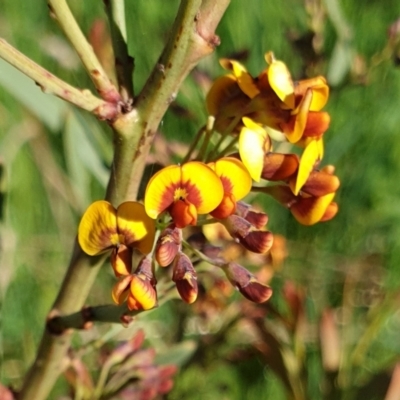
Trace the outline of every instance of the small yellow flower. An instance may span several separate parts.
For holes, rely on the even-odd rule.
[[[189,225],[196,225],[198,214],[207,214],[216,208],[221,202],[223,198],[224,192],[223,186],[220,179],[214,171],[204,163],[192,161],[181,166],[177,165],[166,167],[154,175],[150,180],[146,189],[144,202],[146,211],[151,218],[155,219],[163,212],[168,211],[172,218],[177,228],[183,228]]]

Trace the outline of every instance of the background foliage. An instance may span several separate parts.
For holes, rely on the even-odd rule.
[[[222,43],[213,55],[201,63],[184,84],[176,100],[160,126],[160,137],[188,143],[206,118],[204,98],[211,80],[222,73],[217,60],[222,57],[240,57],[254,75],[264,68],[263,54],[269,50],[286,63],[296,79],[319,74],[327,75],[332,87],[328,108],[333,120],[326,136],[326,163],[334,163],[342,184],[336,199],[341,210],[333,221],[312,227],[299,226],[288,212],[268,199],[260,198],[270,218],[269,229],[287,238],[288,257],[270,281],[275,291],[271,304],[281,315],[290,316],[286,293],[288,282],[292,282],[306,316],[301,332],[285,328],[289,336],[282,335],[281,322],[270,313],[267,319],[281,345],[293,352],[296,361],[291,374],[300,365],[303,386],[293,398],[319,399],[329,391],[330,371],[322,361],[320,320],[330,308],[340,340],[336,350],[340,360],[333,381],[339,388],[338,399],[360,398],[371,382],[383,384],[383,393],[366,392],[373,398],[382,399],[393,368],[400,356],[399,328],[400,244],[400,187],[398,183],[400,169],[399,114],[400,95],[399,36],[389,34],[389,28],[400,16],[400,7],[396,0],[367,0],[361,6],[358,0],[294,0],[251,2],[233,0],[217,31]],[[103,197],[112,155],[110,133],[106,125],[55,98],[45,95],[29,80],[0,60],[1,247],[0,264],[0,381],[17,387],[35,354],[44,319],[56,294],[67,264],[80,215],[91,201]],[[252,311],[235,296],[211,316],[201,307],[190,307],[175,299],[154,311],[142,314],[129,329],[118,329],[117,340],[129,337],[140,327],[145,330],[148,344],[156,348],[161,363],[174,362],[181,366],[169,398],[216,399],[243,399],[285,399],[289,396],[274,366],[266,362],[267,355],[238,336],[241,314],[251,319]],[[0,35],[33,59],[72,84],[83,88],[91,85],[71,48],[49,15],[44,1],[3,0],[0,5]],[[135,57],[135,87],[139,90],[158,57],[178,5],[176,0],[126,0],[131,55]],[[84,32],[88,33],[95,22],[105,17],[101,1],[69,1]],[[90,298],[90,304],[109,303],[113,277],[105,267]],[[95,337],[108,334],[110,326],[99,326],[76,336],[75,346],[88,345]],[[66,383],[62,379],[54,392],[54,399],[64,391]],[[96,357],[89,355],[85,359],[96,372]]]

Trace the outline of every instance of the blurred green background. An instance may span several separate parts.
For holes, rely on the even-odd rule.
[[[311,227],[299,226],[288,211],[268,199],[261,199],[270,218],[269,230],[286,237],[289,256],[270,282],[275,291],[271,304],[284,315],[289,314],[284,287],[290,280],[301,293],[306,320],[304,333],[282,334],[278,320],[268,316],[272,331],[286,352],[292,352],[296,361],[291,373],[305,383],[299,394],[289,394],[273,367],[252,347],[235,336],[237,327],[225,325],[237,297],[218,312],[211,329],[195,327],[199,311],[175,300],[148,314],[141,315],[134,327],[123,332],[126,337],[139,326],[146,330],[149,344],[155,347],[163,360],[178,362],[181,367],[169,399],[315,399],[332,398],[355,399],[383,399],[393,366],[400,360],[400,139],[400,24],[394,25],[400,14],[400,3],[395,0],[317,0],[247,1],[233,0],[217,30],[222,42],[213,55],[204,60],[184,83],[175,103],[160,125],[160,136],[188,143],[207,117],[203,99],[211,81],[223,72],[218,63],[220,57],[238,57],[255,76],[265,67],[264,52],[271,50],[286,63],[296,79],[322,74],[328,77],[332,92],[327,107],[332,119],[331,127],[325,135],[326,153],[324,164],[334,164],[342,185],[336,197],[340,210],[334,220]],[[80,216],[90,202],[103,197],[112,155],[111,132],[107,125],[61,101],[45,94],[31,81],[0,59],[0,184],[1,206],[0,303],[0,381],[18,387],[25,371],[33,359],[44,319],[55,297],[65,271]],[[3,0],[0,4],[0,36],[60,77],[81,88],[93,88],[72,48],[49,15],[45,1]],[[159,55],[179,4],[176,0],[126,0],[130,52],[135,59],[135,91],[139,91]],[[339,338],[339,363],[332,379],[323,361],[320,326],[321,316],[326,309],[332,309]],[[84,32],[88,33],[96,20],[105,18],[102,2],[93,0],[69,2]],[[113,276],[105,266],[90,299],[90,304],[109,303]],[[108,332],[109,326],[100,326],[75,338],[76,347]],[[52,395],[57,399],[66,388],[62,379]],[[230,357],[235,350],[244,350],[237,359]],[[331,383],[337,391],[325,388]]]

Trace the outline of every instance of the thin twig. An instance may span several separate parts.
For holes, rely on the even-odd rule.
[[[74,87],[52,74],[48,71],[20,52],[0,37],[0,57],[15,67],[36,82],[45,93],[52,94],[73,104],[83,109],[93,113],[101,119],[105,119],[110,120],[114,119],[117,114],[117,106],[107,102],[95,96],[87,89],[81,90]]]
[[[112,82],[106,74],[101,64],[95,54],[92,47],[88,42],[77,23],[66,1],[67,0],[48,0],[49,7],[53,15],[77,52],[77,53],[90,76],[98,92],[103,99],[110,102],[117,103],[120,101],[120,96],[118,91],[115,87]]]

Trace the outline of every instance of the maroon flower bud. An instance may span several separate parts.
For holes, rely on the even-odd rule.
[[[174,261],[173,268],[173,274],[172,279],[175,283],[178,291],[181,297],[186,303],[190,304],[194,302],[197,298],[198,292],[197,275],[191,262],[188,256],[183,253],[178,253]]]
[[[253,274],[252,274],[246,269],[240,265],[232,262],[233,263],[229,263],[222,267],[228,279],[241,293],[245,297],[251,301],[258,303],[262,303],[266,301],[271,297],[272,293],[272,289],[267,285],[260,283]]]
[[[265,213],[261,212],[252,211],[251,209],[251,205],[241,202],[237,202],[236,215],[245,219],[252,224],[255,228],[260,229],[264,227],[267,223],[268,221],[268,217]]]
[[[265,253],[271,249],[273,242],[273,234],[269,231],[252,231],[244,237],[239,239],[240,243],[248,250],[257,253],[261,253],[261,254]]]
[[[251,223],[254,227],[258,229],[262,229],[268,222],[268,217],[265,213],[261,212],[249,211],[246,216],[245,219]]]
[[[224,224],[227,229],[233,238],[237,239],[247,250],[257,253],[264,253],[268,251],[271,247],[273,242],[273,236],[271,232],[267,231],[261,231],[253,230],[253,226],[250,222],[243,218],[235,215],[233,215],[224,220]]]
[[[181,246],[182,235],[181,230],[175,227],[174,228],[168,227],[161,234],[157,242],[155,252],[155,256],[156,260],[161,267],[165,267],[172,263]]]

